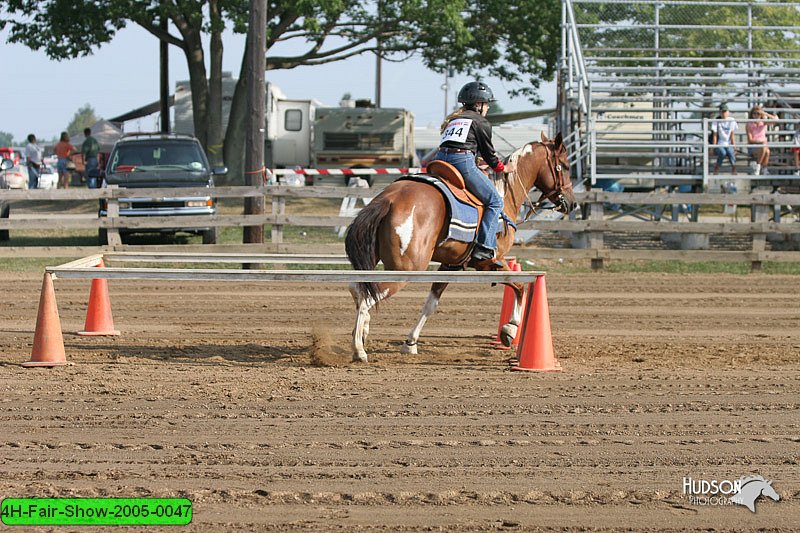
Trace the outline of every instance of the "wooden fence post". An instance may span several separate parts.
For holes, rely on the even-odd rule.
[[[121,238],[117,224],[119,216],[119,199],[115,197],[110,197],[107,201],[107,220],[109,224],[106,232],[107,236],[107,244],[112,247],[121,245],[122,243]],[[113,189],[118,190],[118,186],[110,184],[109,189]]]
[[[754,232],[752,235],[752,249],[754,256],[751,262],[751,272],[761,271],[762,267],[762,262],[760,259],[760,252],[764,252],[766,249],[767,232]],[[769,205],[754,202],[751,206],[751,222],[766,224],[769,220]],[[772,191],[769,187],[757,187],[752,191],[756,193],[768,194]]]
[[[272,201],[272,213],[273,217],[285,214],[285,197],[280,193],[273,192]],[[283,225],[274,223],[273,222],[271,232],[271,239],[273,244],[278,244],[283,243]]]
[[[587,231],[587,245],[589,249],[595,251],[603,249],[604,245],[604,233],[601,231]],[[599,202],[595,201],[589,203],[589,220],[602,222],[604,217],[604,209],[603,202]],[[591,266],[592,270],[603,270],[603,258],[595,256],[591,258]]]

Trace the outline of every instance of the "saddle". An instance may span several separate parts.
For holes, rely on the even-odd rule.
[[[426,169],[427,173],[437,177],[447,185],[456,198],[465,203],[474,206],[478,211],[478,221],[482,219],[484,208],[483,203],[476,197],[466,189],[465,183],[463,178],[459,171],[451,164],[447,162],[439,160],[434,160],[427,164]]]

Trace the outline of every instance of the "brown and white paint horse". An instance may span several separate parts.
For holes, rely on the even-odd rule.
[[[425,271],[432,260],[441,263],[440,270],[462,270],[466,262],[471,244],[445,239],[448,231],[447,209],[442,194],[429,184],[402,179],[391,184],[361,210],[350,226],[346,238],[346,253],[355,270],[373,270],[381,260],[386,270]],[[541,142],[532,142],[517,150],[509,158],[513,171],[505,175],[504,184],[504,211],[515,223],[523,202],[528,201],[532,209],[549,199],[559,211],[566,213],[571,211],[575,203],[570,177],[567,153],[560,132],[552,141],[543,134]],[[371,308],[401,290],[407,282],[361,282],[350,284],[350,291],[356,304],[357,314],[352,343],[354,361],[367,362],[368,358],[364,345],[368,334]],[[423,326],[436,309],[447,283],[434,283],[416,324],[401,347],[402,353],[417,353],[417,342]],[[521,319],[523,286],[514,284],[516,303],[509,323],[502,327],[502,341],[508,347],[515,336]],[[513,245],[515,232],[509,225],[508,231],[498,235],[496,257],[501,260]],[[542,192],[539,200],[533,203],[528,196],[533,186]]]

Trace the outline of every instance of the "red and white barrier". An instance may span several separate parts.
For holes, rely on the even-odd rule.
[[[287,175],[291,174],[312,175],[357,175],[396,174],[398,175],[403,174],[425,172],[425,167],[417,168],[410,167],[408,168],[363,168],[323,169],[272,169],[270,172],[275,175]]]

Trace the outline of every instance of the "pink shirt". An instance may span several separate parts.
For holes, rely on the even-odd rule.
[[[767,125],[765,122],[761,121],[759,122],[752,122],[748,123],[746,127],[748,133],[749,133],[753,143],[767,143],[766,131]]]

